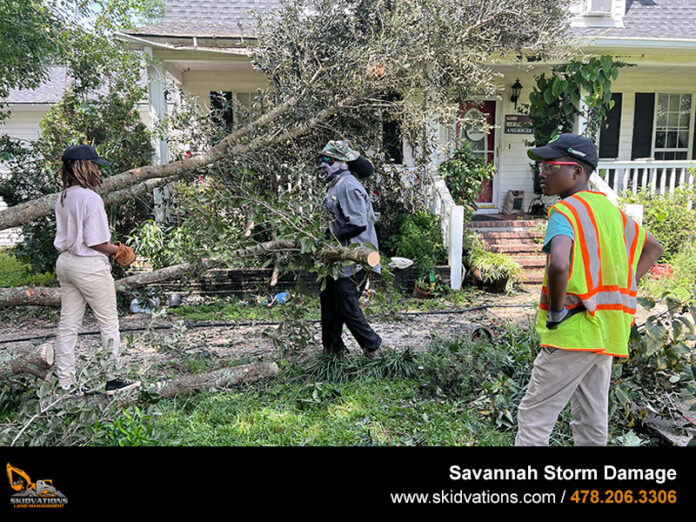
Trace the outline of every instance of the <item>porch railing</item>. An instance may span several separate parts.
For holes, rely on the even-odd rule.
[[[461,289],[464,273],[462,254],[463,246],[464,222],[464,207],[456,205],[443,179],[436,174],[430,173],[424,177],[423,190],[424,201],[431,213],[439,216],[443,238],[444,245],[448,253],[448,264],[450,268],[450,287],[455,290]]]
[[[634,194],[643,189],[647,190],[651,193],[664,194],[674,192],[675,188],[681,186],[693,186],[696,166],[696,161],[663,161],[647,159],[645,160],[621,161],[600,161],[597,171],[600,178],[618,194],[628,191]]]

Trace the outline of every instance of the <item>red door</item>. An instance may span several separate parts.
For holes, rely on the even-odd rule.
[[[485,158],[488,163],[493,163],[495,158],[495,136],[494,132],[496,101],[475,102],[474,100],[460,103],[458,115],[460,122],[457,129],[457,135],[460,139],[464,139],[470,144],[473,151]],[[477,199],[478,203],[493,203],[493,180],[489,179],[484,183]],[[487,133],[473,124],[467,124],[467,120],[474,122],[483,119],[489,126]]]

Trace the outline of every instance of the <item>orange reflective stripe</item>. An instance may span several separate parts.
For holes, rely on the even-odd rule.
[[[578,225],[579,242],[585,267],[586,279],[589,291],[601,284],[601,256],[598,230],[592,213],[585,201],[576,196],[568,198],[560,203],[572,213]]]
[[[597,273],[597,284],[600,286],[603,280],[602,275],[602,260],[601,245],[599,239],[600,236],[599,231],[594,214],[588,203],[584,199],[580,197],[576,196],[576,198],[585,209],[590,221],[595,234],[597,262],[598,266]],[[589,244],[588,249],[589,251]]]

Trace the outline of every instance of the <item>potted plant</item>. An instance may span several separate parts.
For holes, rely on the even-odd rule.
[[[504,292],[510,290],[513,284],[518,278],[522,271],[522,267],[510,257],[502,253],[497,253],[486,250],[484,244],[478,236],[474,234],[470,238],[470,247],[467,257],[469,267],[469,271],[475,284],[480,288],[484,288],[493,292]]]
[[[433,268],[431,267],[421,267],[420,274],[414,285],[413,296],[417,298],[425,298],[429,297],[434,289],[435,284],[438,277]]]

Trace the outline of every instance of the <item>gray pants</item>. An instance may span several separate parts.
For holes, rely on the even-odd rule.
[[[560,413],[570,399],[573,419],[571,425],[575,446],[605,446],[607,441],[608,421],[608,395],[613,357],[589,352],[542,348],[535,360],[528,389],[518,409],[518,429],[515,445],[520,446],[548,446],[551,432]]]

